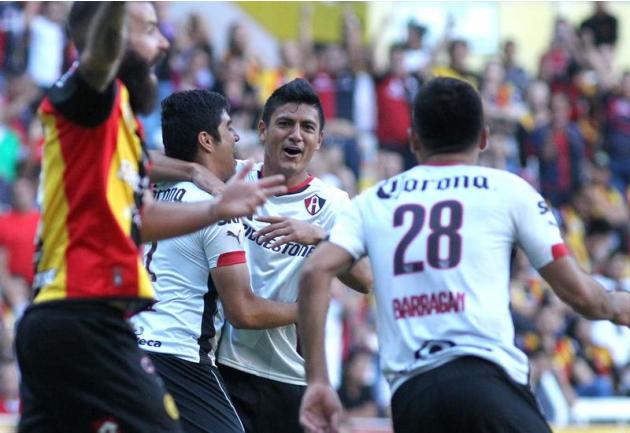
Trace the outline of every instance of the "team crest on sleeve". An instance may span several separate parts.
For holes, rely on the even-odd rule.
[[[326,201],[326,200],[320,197],[316,193],[314,195],[307,197],[304,202],[306,209],[309,214],[314,215],[318,213],[323,207]]]

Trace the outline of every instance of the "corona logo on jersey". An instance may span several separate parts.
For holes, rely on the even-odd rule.
[[[309,214],[314,215],[318,213],[323,207],[326,201],[326,200],[320,197],[316,193],[314,195],[307,197],[304,202],[306,209]]]

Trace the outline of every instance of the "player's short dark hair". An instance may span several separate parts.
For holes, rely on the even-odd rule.
[[[425,149],[437,153],[450,153],[469,149],[477,143],[481,135],[484,125],[483,107],[479,93],[468,83],[462,80],[452,78],[440,77],[432,79],[422,86],[415,98],[413,106],[413,126]]]
[[[218,129],[221,123],[223,110],[229,111],[229,104],[225,98],[218,93],[203,89],[197,89],[173,93],[161,102],[161,113],[162,135],[165,152],[167,156],[186,161],[194,161],[198,148],[198,136],[200,132],[205,131],[213,138],[220,142],[221,137]]]
[[[265,124],[269,125],[271,117],[277,108],[288,103],[303,103],[313,106],[317,109],[319,116],[319,126],[320,132],[323,130],[325,121],[323,110],[319,97],[308,82],[304,79],[298,78],[276,89],[265,103],[262,114],[262,119]]]
[[[102,2],[78,1],[73,1],[67,20],[67,32],[70,38],[79,52],[82,52],[85,44],[85,39],[87,34],[90,21],[98,11]]]

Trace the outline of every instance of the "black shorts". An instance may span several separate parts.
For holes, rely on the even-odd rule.
[[[303,433],[298,419],[301,400],[305,390],[305,386],[289,384],[260,377],[223,365],[219,365],[219,369],[228,388],[229,393],[247,433]]]
[[[19,433],[99,433],[103,432],[146,433],[181,433],[176,406],[173,399],[166,391],[149,357],[137,347],[135,335],[123,317],[123,312],[101,302],[67,302],[63,301],[36,305],[28,308],[18,325],[16,341],[17,356],[22,375],[22,382],[20,387],[23,410],[18,429]]]
[[[216,367],[206,364],[200,364],[180,359],[172,355],[148,352],[158,372],[163,379],[167,389],[173,396],[179,409],[182,428],[185,433],[244,433],[244,428],[232,403],[229,398],[223,381]]]
[[[447,433],[456,432],[479,433],[551,433],[533,395],[527,386],[514,382],[503,369],[488,361],[473,357],[463,357],[412,378],[398,388],[392,398],[392,416],[395,433]]]

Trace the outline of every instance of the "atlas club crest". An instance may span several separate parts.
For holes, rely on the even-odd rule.
[[[326,201],[326,200],[320,197],[316,194],[308,197],[304,200],[305,208],[309,214],[314,215],[318,213],[323,207]]]

